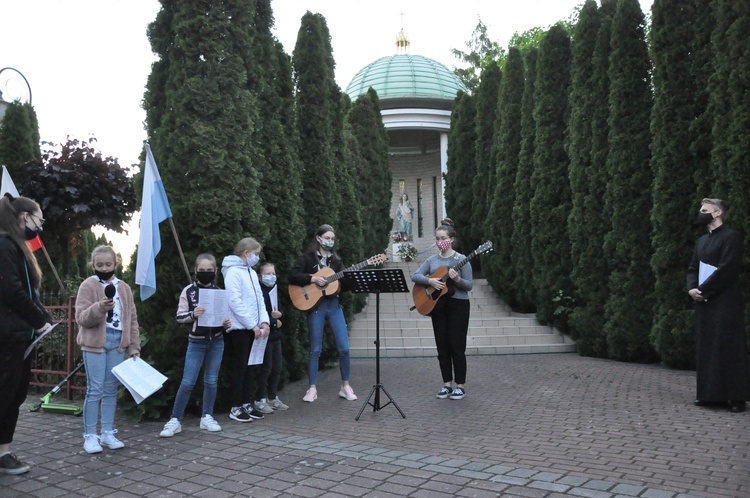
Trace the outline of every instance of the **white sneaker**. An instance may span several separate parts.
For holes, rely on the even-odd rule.
[[[357,397],[354,392],[350,385],[347,384],[341,388],[340,393],[339,391],[339,396],[346,399],[350,401],[357,400]]]
[[[159,435],[159,437],[171,437],[178,433],[182,432],[180,421],[176,418],[171,418],[165,425],[163,429]]]
[[[103,431],[100,439],[100,443],[107,446],[111,449],[119,449],[124,447],[125,445],[124,443],[116,438],[114,434],[118,432],[116,428],[115,430],[109,431]]]
[[[221,426],[218,423],[211,415],[207,414],[201,418],[200,423],[200,429],[205,429],[211,432],[217,432],[222,430]]]
[[[275,399],[269,400],[268,405],[274,410],[286,410],[290,407],[289,406],[283,403],[280,399],[281,398],[276,397]]]
[[[317,399],[317,392],[316,387],[311,386],[306,392],[305,396],[303,397],[303,401],[308,402],[312,402]]]
[[[102,447],[99,443],[99,436],[95,434],[84,434],[84,450],[90,454],[99,453],[103,451]]]

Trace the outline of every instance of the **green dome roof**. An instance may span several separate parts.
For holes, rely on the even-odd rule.
[[[453,101],[458,91],[468,91],[458,77],[442,64],[432,59],[417,55],[400,54],[381,58],[361,69],[353,78],[347,87],[346,92],[352,100],[356,100],[358,96],[367,92],[370,87],[376,90],[381,101],[389,99],[433,99]]]

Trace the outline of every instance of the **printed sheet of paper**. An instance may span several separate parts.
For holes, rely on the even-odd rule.
[[[218,289],[201,289],[199,292],[199,301],[198,305],[204,307],[205,311],[198,319],[198,325],[206,327],[220,327],[229,316],[229,304],[227,291]]]
[[[702,285],[717,269],[717,267],[700,261],[699,270],[698,285]]]
[[[264,355],[268,340],[268,337],[258,339],[254,339],[248,361],[248,365],[255,365],[262,364],[264,359]]]
[[[162,387],[167,378],[144,360],[138,357],[134,360],[129,358],[118,365],[112,368],[112,372],[115,376],[130,392],[137,404],[139,404],[145,399]]]

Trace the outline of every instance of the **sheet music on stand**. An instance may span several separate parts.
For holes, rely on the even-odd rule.
[[[408,287],[401,269],[377,269],[375,270],[365,270],[344,272],[344,277],[348,284],[351,291],[355,293],[405,293],[409,291]]]

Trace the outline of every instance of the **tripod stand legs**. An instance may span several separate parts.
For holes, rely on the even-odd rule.
[[[366,406],[371,405],[373,408],[373,412],[378,411],[392,403],[404,419],[406,417],[403,411],[398,406],[394,399],[390,395],[382,384],[375,384],[371,390],[370,393],[362,406],[355,420],[358,421]],[[387,396],[390,401],[381,406],[380,403],[380,389]],[[375,396],[374,404],[369,401],[374,394]]]

